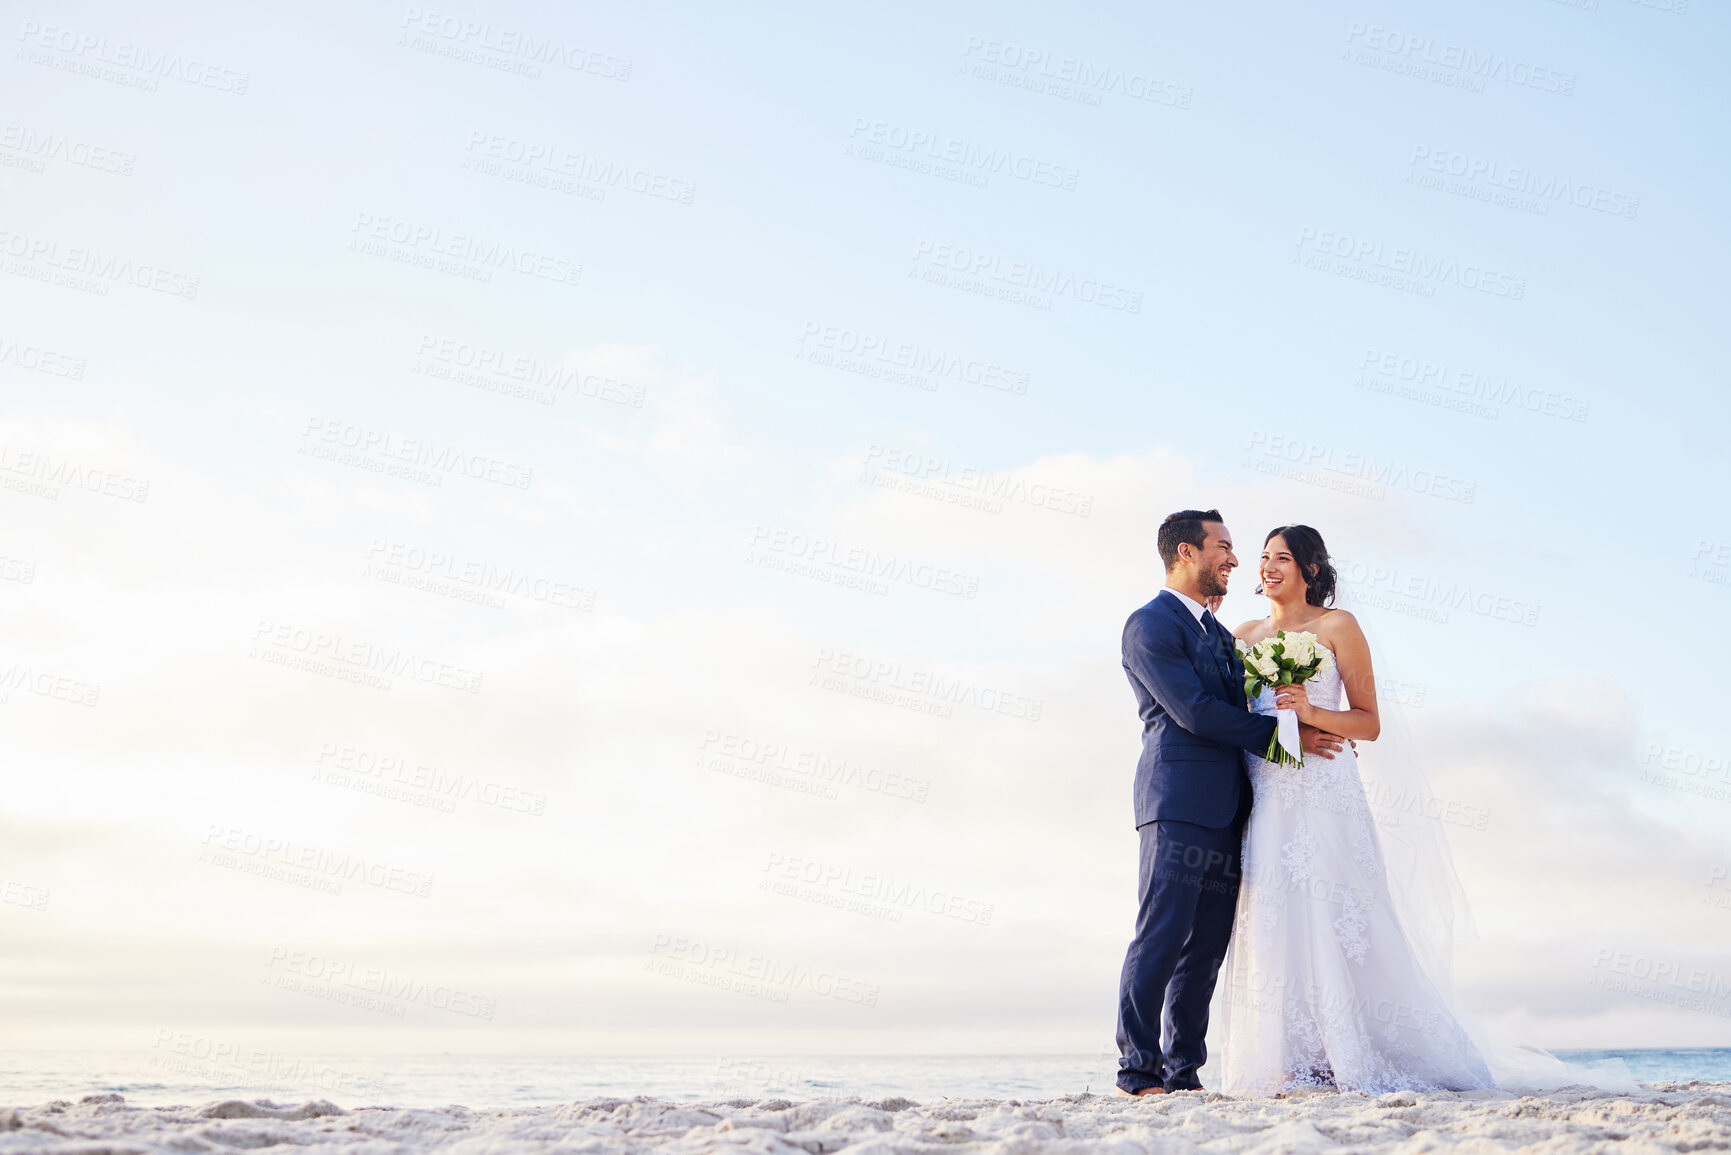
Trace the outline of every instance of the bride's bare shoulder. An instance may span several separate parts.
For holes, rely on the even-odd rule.
[[[1235,628],[1233,632],[1238,639],[1250,642],[1261,635],[1268,633],[1268,618],[1246,621]]]
[[[1338,643],[1353,643],[1364,644],[1364,634],[1355,616],[1348,610],[1335,608],[1327,610],[1318,622],[1316,632],[1321,640],[1335,649],[1339,649]]]

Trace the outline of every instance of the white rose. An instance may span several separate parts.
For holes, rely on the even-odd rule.
[[[1315,636],[1309,633],[1286,634],[1285,643],[1285,655],[1299,666],[1308,665],[1316,656]]]

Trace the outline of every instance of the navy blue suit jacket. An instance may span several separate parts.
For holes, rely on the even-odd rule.
[[[1213,828],[1230,826],[1251,788],[1245,770],[1244,751],[1264,752],[1276,728],[1275,719],[1249,712],[1244,695],[1242,669],[1230,634],[1220,627],[1231,662],[1222,665],[1201,625],[1176,595],[1164,591],[1129,617],[1122,636],[1122,662],[1131,685],[1143,725],[1143,742],[1134,782],[1135,821],[1138,827],[1161,818]]]

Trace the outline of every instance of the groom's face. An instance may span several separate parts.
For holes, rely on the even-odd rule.
[[[1229,531],[1222,523],[1204,522],[1206,536],[1198,556],[1198,585],[1204,597],[1225,597],[1231,571],[1238,565]]]

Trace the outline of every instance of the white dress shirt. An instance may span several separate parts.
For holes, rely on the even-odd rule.
[[[1203,623],[1202,616],[1206,610],[1205,606],[1170,586],[1164,587],[1166,592],[1173,594],[1191,613],[1201,627],[1206,631],[1206,627]]]

